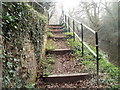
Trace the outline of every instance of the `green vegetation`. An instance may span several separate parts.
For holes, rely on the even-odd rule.
[[[65,32],[64,34],[69,37],[73,37],[73,32]]]
[[[52,71],[53,67],[53,64],[55,64],[54,55],[50,54],[48,54],[46,59],[47,60],[43,61],[44,70],[43,75],[46,76],[50,75]]]
[[[55,62],[55,60],[50,58],[51,59],[47,59],[48,63],[50,64],[54,64]]]
[[[43,36],[45,31],[45,27],[47,22],[47,20],[45,16],[41,14],[36,11],[30,6],[26,3],[20,2],[3,2],[2,4],[3,8],[2,19],[2,30],[4,41],[3,46],[5,47],[3,51],[3,53],[4,57],[2,58],[3,62],[3,82],[2,84],[3,88],[18,88],[23,87],[28,83],[24,82],[30,79],[29,77],[25,78],[23,78],[22,69],[27,69],[25,70],[27,71],[23,73],[30,73],[28,72],[30,68],[26,67],[29,65],[22,65],[23,64],[22,61],[27,61],[28,64],[31,59],[28,58],[30,56],[24,52],[28,51],[24,48],[26,43],[30,43],[28,44],[33,47],[33,50],[32,50],[35,56],[35,61],[39,62],[40,60],[41,49],[43,44]],[[27,57],[29,61],[25,60],[27,59]],[[22,67],[24,66],[24,68]],[[21,70],[21,74],[20,72]]]
[[[51,32],[47,31],[47,36],[50,37],[54,37],[54,36]]]
[[[99,55],[101,59],[99,60],[100,74],[101,76],[102,74],[102,78],[100,78],[100,83],[103,84],[112,84],[110,85],[114,84],[113,85],[117,84],[118,76],[118,71],[119,73],[118,67],[115,66],[109,62],[106,61],[103,56],[104,54],[101,52],[99,52]],[[68,43],[68,44],[72,49],[73,47],[73,56],[76,56],[74,57],[79,58],[80,62],[85,65],[88,69],[88,71],[92,71],[91,72],[96,70],[96,59],[88,49],[84,46],[84,55],[82,58],[81,55],[82,57],[81,52],[81,44],[76,38],[76,41],[71,40],[73,39],[68,39],[66,43]],[[94,51],[95,51],[95,47],[89,45],[93,50]]]
[[[66,32],[63,34],[68,35],[69,35],[73,36],[73,32]]]
[[[48,38],[47,44],[47,48],[45,49],[49,50],[53,50],[57,48],[57,46],[55,45],[53,40],[49,39]]]

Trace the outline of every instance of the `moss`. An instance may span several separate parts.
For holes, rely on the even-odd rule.
[[[73,36],[73,32],[67,32],[63,34],[68,35]]]
[[[95,71],[96,69],[96,59],[90,51],[85,47],[84,48],[84,55],[85,56],[81,57],[81,44],[76,37],[76,41],[71,40],[73,39],[68,39],[66,43],[68,43],[69,46],[73,48],[73,56],[74,56],[78,59],[79,57],[80,62],[85,65],[88,69],[89,72],[89,70],[92,71],[90,70]],[[104,55],[100,50],[99,52],[99,56],[101,59],[100,58],[99,63],[100,73],[103,75],[105,74],[103,73],[107,73],[107,76],[103,76],[105,78],[101,78],[100,81],[102,83],[112,84],[110,83],[116,84],[118,79],[118,74],[119,72],[118,67],[115,66],[111,63],[106,61],[104,57]],[[94,47],[90,45],[88,46],[94,51],[95,51],[95,47]]]
[[[51,32],[47,32],[47,36],[50,37],[54,37],[56,36],[51,33]]]
[[[42,49],[43,41],[47,20],[46,16],[42,14],[41,14],[36,11],[30,6],[26,3],[20,2],[3,2],[3,12],[2,16],[3,24],[3,30],[2,28],[3,35],[5,39],[3,41],[7,43],[3,43],[5,48],[4,49],[4,58],[5,56],[3,63],[3,74],[4,72],[3,81],[3,87],[17,87],[22,86],[19,84],[22,84],[24,86],[26,82],[22,83],[23,82],[21,78],[20,79],[19,74],[17,70],[19,68],[24,65],[20,62],[24,61],[22,60],[27,61],[27,59],[23,57],[28,57],[30,56],[29,55],[25,53],[27,51],[29,46],[26,46],[26,48],[27,50],[24,50],[24,45],[25,47],[26,43],[29,43],[30,46],[33,46],[33,50],[32,50],[34,54],[35,55],[31,56],[30,57],[34,58],[34,62],[39,62],[41,58],[40,59],[42,53]],[[33,78],[37,75],[34,76],[34,75],[28,79]],[[28,65],[26,65],[27,67],[25,68],[30,69]],[[28,52],[31,52],[31,48],[30,51]],[[31,60],[30,58],[29,61]],[[12,58],[11,56],[12,54]],[[9,64],[11,65],[8,65]]]
[[[120,85],[118,84],[119,85],[114,85],[111,87],[110,88],[118,90],[120,89]]]
[[[50,75],[53,68],[54,67],[50,64],[46,63],[44,70],[43,75],[47,76]]]
[[[91,70],[95,70],[96,68],[94,62],[89,61],[85,60],[84,61],[83,59],[82,64],[88,67],[89,68],[88,71]]]
[[[55,60],[51,58],[47,59],[47,60],[49,64],[54,64],[55,62]]]
[[[64,33],[68,38],[72,38],[73,36],[73,32],[68,32]]]
[[[57,46],[55,45],[53,40],[49,39],[48,38],[47,45],[47,50],[53,50],[57,48]]]

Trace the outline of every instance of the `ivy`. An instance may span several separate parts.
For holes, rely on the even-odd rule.
[[[14,88],[25,87],[25,86],[27,83],[21,78],[19,70],[21,67],[22,69],[21,57],[24,59],[28,56],[23,54],[24,50],[25,52],[24,48],[24,44],[28,41],[25,41],[26,36],[30,38],[27,38],[31,41],[34,48],[34,52],[36,61],[38,62],[40,61],[40,57],[41,51],[40,51],[42,47],[43,39],[45,28],[45,24],[46,26],[47,21],[45,16],[40,14],[36,11],[30,6],[26,3],[18,2],[20,3],[12,2],[3,2],[2,4],[3,8],[3,12],[2,16],[3,20],[2,24],[3,24],[2,28],[3,36],[4,40],[3,41],[3,62],[3,87],[6,88]],[[27,71],[27,79],[29,78],[29,74]]]

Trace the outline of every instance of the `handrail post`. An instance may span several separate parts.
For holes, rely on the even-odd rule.
[[[84,54],[84,50],[83,39],[83,25],[81,23],[81,37],[82,49],[82,58]]]
[[[65,17],[65,27],[66,25],[66,20],[67,22],[66,18],[66,14]]]
[[[47,11],[48,23],[49,26],[49,12]]]
[[[63,16],[62,21],[62,26],[64,23],[64,12],[62,8],[62,16],[63,14],[62,18]]]
[[[73,41],[75,41],[75,23],[73,19]]]
[[[68,29],[70,33],[70,29],[69,24],[70,26],[70,20],[68,16]]]
[[[64,23],[64,12],[63,15],[62,26]]]
[[[96,31],[95,35],[96,43],[96,55],[97,55],[96,59],[97,67],[96,65],[97,71],[97,84],[99,84],[99,51],[98,47],[99,49],[98,40],[98,33]]]

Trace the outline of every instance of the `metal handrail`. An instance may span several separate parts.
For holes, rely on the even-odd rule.
[[[76,23],[81,24],[86,28],[91,31],[91,32],[95,34],[97,32],[86,25],[82,23],[79,21],[78,21],[72,17],[68,15],[65,14],[65,16],[66,16],[75,21]]]
[[[40,6],[41,7],[43,8],[41,9],[46,9],[44,7],[35,0],[33,1]]]
[[[82,44],[82,56],[84,56],[84,46],[88,48],[88,49],[96,58],[96,63],[97,65],[96,64],[97,68],[96,66],[97,70],[96,69],[97,73],[97,84],[99,84],[99,50],[98,46],[99,48],[98,41],[98,32],[92,29],[86,25],[82,23],[79,21],[78,21],[72,17],[69,16],[63,13],[63,23],[65,23],[66,24],[69,31],[72,30],[74,38],[75,41],[75,36],[79,39]],[[83,35],[84,36],[83,32],[84,34],[83,30],[83,26],[84,27],[88,30],[92,32],[95,36],[96,42],[96,46],[95,44],[96,48],[96,52],[95,52],[85,43],[83,39],[84,39]],[[81,39],[75,31],[75,27],[73,27],[77,24],[74,23],[76,23],[81,26]],[[47,9],[37,2],[35,1],[37,0],[34,0],[35,2],[36,3],[41,7],[44,9],[44,12],[45,10],[48,16],[48,25],[49,23],[49,11]],[[73,26],[72,28],[70,25],[70,20],[73,20]]]
[[[48,20],[48,25],[49,23],[49,11],[43,6],[35,0],[33,1],[38,5],[46,12]]]
[[[98,36],[98,32],[92,29],[86,25],[82,23],[79,21],[78,21],[72,17],[68,15],[64,14],[63,17],[64,15],[64,21],[62,21],[66,24],[67,28],[69,31],[72,30],[74,39],[75,41],[75,36],[78,38],[82,45],[82,56],[84,56],[84,45],[96,58],[96,64],[97,78],[97,84],[99,84],[99,51]],[[95,44],[96,50],[96,52],[93,52],[95,51],[91,49],[84,41],[84,36],[83,38],[84,34],[83,27],[84,27],[88,30],[94,34],[96,45]],[[75,31],[75,26],[77,26],[80,25],[81,27],[81,37],[79,37],[79,36]],[[74,21],[73,22],[73,27],[70,26],[70,20]],[[76,22],[77,24],[78,25],[75,24]]]

